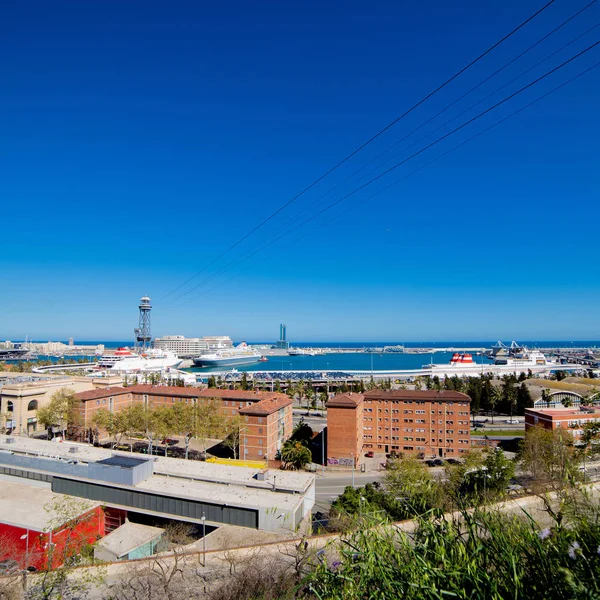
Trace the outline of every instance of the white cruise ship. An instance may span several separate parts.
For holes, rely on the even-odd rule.
[[[449,364],[427,364],[422,366],[423,370],[430,371],[432,375],[445,376],[443,375],[476,376],[485,373],[500,373],[504,374],[525,372],[529,370],[535,373],[545,371],[552,367],[552,363],[547,360],[544,354],[536,350],[530,350],[513,342],[512,351],[506,355],[497,355],[492,364],[488,363],[475,363],[471,354],[455,352]]]
[[[260,353],[250,349],[245,342],[241,342],[237,347],[230,349],[225,349],[212,353],[202,355],[193,359],[195,367],[222,367],[235,366],[260,362],[262,356]]]
[[[107,354],[103,355],[98,364],[98,370],[106,370],[111,372],[126,373],[157,371],[161,371],[171,367],[176,367],[183,361],[174,354],[174,353],[157,349],[150,349],[141,354],[134,353],[129,348],[123,347],[117,349],[114,354]]]

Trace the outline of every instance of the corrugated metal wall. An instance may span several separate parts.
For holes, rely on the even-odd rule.
[[[258,510],[227,506],[164,496],[145,491],[117,488],[85,482],[64,479],[55,476],[52,482],[52,491],[71,495],[98,501],[109,505],[114,504],[128,507],[133,510],[153,511],[167,516],[198,519],[204,514],[208,522],[209,521],[258,529]]]

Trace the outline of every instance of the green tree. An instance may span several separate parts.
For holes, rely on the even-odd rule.
[[[440,498],[440,488],[424,464],[412,455],[407,455],[397,459],[388,461],[383,480],[383,486],[386,492],[400,503],[403,508],[402,518],[406,518],[423,513],[438,505]]]
[[[326,410],[326,405],[328,401],[329,400],[328,395],[326,390],[323,390],[319,395],[319,399],[321,404],[322,410]]]
[[[560,489],[572,483],[578,475],[577,467],[582,457],[576,451],[573,444],[573,439],[570,433],[559,429],[550,430],[537,426],[526,430],[520,453],[520,458],[524,472],[528,475],[531,482],[530,487],[536,492],[551,489]]]
[[[60,426],[63,434],[63,439],[66,439],[67,430],[81,424],[81,415],[79,409],[79,401],[74,391],[67,388],[61,388],[52,395],[49,403],[45,406],[39,408],[37,412],[37,418],[39,423],[46,428],[53,426]]]
[[[224,425],[224,429],[225,437],[222,443],[231,450],[233,454],[233,458],[236,459],[240,458],[239,454],[240,450],[240,442],[243,431],[245,433],[244,427],[245,421],[242,416],[238,415],[228,418]]]
[[[250,386],[249,386],[247,373],[245,371],[242,373],[241,382],[241,389],[244,390],[249,390]]]
[[[303,444],[299,441],[288,440],[283,445],[281,451],[281,458],[284,464],[284,469],[295,469],[297,470],[302,468],[312,460],[312,456],[310,450]]]
[[[529,408],[533,406],[533,403],[530,391],[525,382],[522,382],[517,391],[517,398],[516,402],[518,414],[520,415],[524,414],[525,408]]]

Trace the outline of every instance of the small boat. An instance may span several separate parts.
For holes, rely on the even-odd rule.
[[[259,360],[259,362],[268,362],[268,358],[267,357],[263,355]]]

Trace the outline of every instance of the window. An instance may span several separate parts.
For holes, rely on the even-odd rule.
[[[258,455],[261,456],[263,455],[263,453],[262,449],[259,449],[258,451]]]
[[[263,445],[263,440],[261,439],[259,439],[259,445]]]
[[[100,404],[100,400],[96,400],[96,405],[99,406]],[[11,410],[10,408],[9,410]]]
[[[102,404],[106,404],[106,398],[105,398],[103,399],[102,400]]]
[[[12,401],[8,401],[7,404],[7,411],[9,412],[13,412],[14,408],[13,406],[13,402]]]
[[[38,406],[38,404],[37,400],[33,400],[29,402],[28,405],[27,409],[28,411],[37,410]]]
[[[263,433],[263,429],[261,426],[258,430],[259,434],[262,434]]]
[[[109,398],[109,411],[112,412],[113,412],[113,397]]]
[[[263,423],[263,418],[261,417],[258,418],[258,423],[261,424]]]

